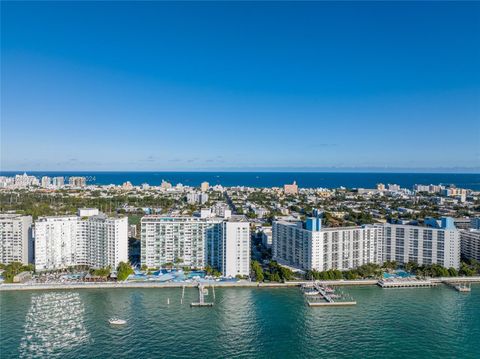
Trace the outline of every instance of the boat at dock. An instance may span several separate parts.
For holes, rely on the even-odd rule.
[[[470,283],[454,282],[452,282],[444,281],[444,284],[451,287],[457,291],[462,293],[466,293],[471,292],[471,287]]]
[[[355,305],[357,301],[351,300],[353,299],[341,292],[337,292],[334,288],[322,285],[317,282],[303,286],[304,295],[308,298],[307,302],[309,306],[313,307],[322,306],[342,306]]]

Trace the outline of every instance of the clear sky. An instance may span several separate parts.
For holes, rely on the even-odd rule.
[[[351,3],[346,2],[264,3],[67,2],[51,3],[1,2],[1,170],[327,170],[331,169],[378,170],[479,171],[480,164],[480,3],[421,2],[417,3],[391,2]]]

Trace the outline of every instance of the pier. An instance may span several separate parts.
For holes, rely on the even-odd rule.
[[[414,279],[408,280],[403,279],[399,280],[380,280],[376,283],[381,287],[386,289],[391,288],[428,288],[433,287],[437,285],[437,283],[430,280],[420,280]]]
[[[356,305],[356,301],[352,300],[344,294],[335,293],[336,290],[327,286],[321,286],[319,282],[315,282],[309,285],[305,285],[302,287],[304,294],[307,299],[307,304],[311,307],[338,306],[345,306]]]
[[[464,293],[472,292],[471,291],[471,287],[470,283],[452,282],[445,281],[444,284],[454,289],[459,292]]]
[[[205,302],[205,295],[208,295],[208,290],[203,284],[199,283],[198,286],[199,296],[199,300],[200,301],[191,303],[191,307],[211,307],[215,304],[212,302]],[[212,291],[214,294],[214,290],[212,285]],[[212,295],[215,296],[215,294]]]

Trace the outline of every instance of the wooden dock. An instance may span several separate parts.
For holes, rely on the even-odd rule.
[[[193,302],[192,304],[191,302],[191,307],[213,307],[214,305],[214,303],[212,302],[203,302],[205,303],[197,302]]]
[[[211,302],[205,302],[205,295],[208,295],[208,291],[203,284],[199,283],[198,285],[199,295],[199,300],[200,301],[191,303],[191,307],[213,307],[215,303]],[[212,286],[213,295],[215,299],[215,296],[214,287]]]
[[[314,302],[308,301],[308,306],[313,307],[335,306],[349,306],[358,304],[355,302],[357,301],[335,302]]]
[[[350,300],[345,300],[345,298],[342,298],[343,295],[334,294],[334,290],[329,292],[327,287],[322,286],[317,282],[308,285],[303,287],[304,293],[309,293],[306,292],[307,288],[313,289],[317,294],[308,297],[307,302],[308,306],[313,307],[339,306],[346,306],[357,305],[356,301]],[[304,295],[307,297],[307,294]]]

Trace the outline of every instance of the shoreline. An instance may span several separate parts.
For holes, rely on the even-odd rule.
[[[182,288],[180,287],[195,288],[198,286],[199,282],[175,282],[171,283],[153,282],[110,282],[96,283],[89,282],[85,283],[79,283],[21,284],[0,284],[0,292],[5,291],[27,291],[50,290],[67,290],[90,289],[119,289],[132,288],[136,289],[173,288]],[[311,284],[311,281],[292,281],[284,283],[263,283],[243,281],[237,282],[223,282],[201,283],[207,287],[211,286],[229,288],[240,288],[244,287],[253,288],[277,288],[300,287],[305,284]],[[333,280],[317,281],[320,283],[333,286],[366,286],[377,285],[378,280],[374,279],[367,279],[365,280]],[[476,277],[459,277],[435,278],[431,279],[432,283],[458,282],[467,283],[480,283],[480,276]]]

